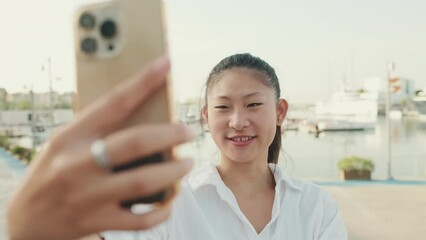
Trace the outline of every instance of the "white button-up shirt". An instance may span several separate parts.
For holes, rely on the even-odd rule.
[[[270,221],[258,235],[256,231],[240,209],[232,192],[223,182],[215,166],[208,164],[190,174],[184,181],[179,197],[175,202],[172,215],[170,219],[149,231],[133,232],[108,232],[103,234],[107,240],[116,239],[130,240],[139,239],[210,240],[276,240],[280,239],[297,240],[336,240],[347,239],[347,232],[339,213],[338,206],[329,193],[314,184],[291,178],[285,174],[281,169],[272,164],[269,165],[274,175],[276,183],[272,213]]]

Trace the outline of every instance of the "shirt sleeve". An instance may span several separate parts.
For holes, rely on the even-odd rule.
[[[347,231],[344,223],[340,215],[338,205],[329,192],[325,192],[323,203],[323,217],[321,222],[321,226],[319,240],[347,240],[348,236],[347,235]]]

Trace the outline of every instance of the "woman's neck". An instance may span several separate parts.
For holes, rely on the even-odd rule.
[[[253,191],[258,191],[261,189],[269,189],[275,187],[275,182],[274,178],[266,161],[262,163],[254,161],[250,162],[242,163],[238,163],[231,161],[224,161],[222,160],[217,168],[220,175],[226,186],[230,188],[233,191],[237,190],[242,191],[248,192]]]

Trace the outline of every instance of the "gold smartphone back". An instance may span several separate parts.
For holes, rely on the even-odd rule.
[[[114,1],[103,1],[81,7],[76,15],[75,24],[76,67],[77,89],[77,109],[81,109],[122,81],[127,79],[138,71],[146,63],[164,54],[166,49],[165,28],[162,12],[162,1],[156,0],[116,0]],[[171,118],[168,86],[158,92],[141,108],[137,118],[137,122],[149,123],[168,122]],[[111,37],[104,37],[101,32],[102,26],[108,21],[113,21],[116,26],[115,35]],[[94,16],[94,23],[92,27],[82,27],[81,20],[85,13]],[[87,39],[95,40],[96,48],[93,52],[84,51],[82,46]]]
[[[77,89],[76,110],[78,111],[86,106],[121,82],[126,80],[139,71],[142,66],[156,58],[165,54],[166,49],[165,24],[161,0],[113,0],[93,2],[82,6],[76,12],[74,22],[74,32],[76,64],[76,79]],[[151,96],[135,113],[129,121],[126,126],[141,123],[162,123],[171,121],[170,87],[168,82],[164,87]],[[139,159],[134,164],[114,169],[120,171],[150,162],[155,162],[171,157],[171,150],[161,154],[163,159],[158,159],[159,155],[151,156],[149,160]],[[169,198],[176,191],[161,192],[162,196],[146,200],[142,199],[142,202],[153,202],[162,201]],[[126,208],[141,199],[125,203]]]

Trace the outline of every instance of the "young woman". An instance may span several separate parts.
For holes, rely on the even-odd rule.
[[[280,98],[280,88],[278,79],[273,68],[260,58],[247,54],[236,54],[224,59],[214,67],[207,80],[206,85],[205,105],[202,110],[202,115],[214,141],[220,150],[220,163],[216,166],[209,164],[191,173],[184,182],[181,193],[175,203],[171,217],[168,221],[149,231],[141,232],[109,232],[104,234],[106,239],[204,239],[232,240],[239,239],[347,239],[346,229],[340,216],[337,205],[328,193],[316,185],[291,178],[276,166],[281,148],[281,125],[285,118],[288,106],[286,101]]]

